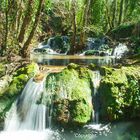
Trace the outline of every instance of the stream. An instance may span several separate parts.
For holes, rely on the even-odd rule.
[[[47,107],[36,104],[35,103],[39,94],[42,94],[42,92],[46,92],[44,86],[44,80],[39,83],[35,83],[31,78],[23,90],[21,95],[12,106],[5,121],[5,126],[4,131],[1,131],[0,136],[0,140],[39,140],[113,140],[140,140],[140,121],[134,122],[136,121],[128,122],[122,122],[108,123],[110,122],[101,123],[99,117],[98,110],[99,106],[98,101],[98,88],[100,84],[101,77],[99,72],[95,70],[94,85],[94,95],[93,99],[96,100],[95,105],[95,113],[92,121],[80,129],[72,130],[56,129],[51,126],[51,113],[47,113],[52,111],[50,106]],[[113,56],[103,56],[105,57],[97,56],[91,56],[69,55],[65,55],[59,54],[55,55],[51,54],[39,54],[31,53],[31,60],[38,63],[38,64],[45,65],[49,68],[54,69],[61,69],[70,63],[75,63],[81,65],[88,65],[92,63],[101,66],[101,65],[110,66],[115,64],[116,60]],[[51,99],[51,98],[48,94],[48,98]],[[28,97],[26,94],[29,92]]]

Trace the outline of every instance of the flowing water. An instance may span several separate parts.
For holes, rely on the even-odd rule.
[[[119,45],[115,47],[114,51],[113,52],[113,56],[116,58],[120,59],[121,58],[129,52],[129,50],[127,46],[125,44],[119,43]]]
[[[21,95],[12,106],[12,107],[9,113],[8,114],[7,118],[5,122],[5,129],[6,131],[17,130],[27,130],[25,129],[32,130],[45,130],[45,123],[46,117],[45,119],[46,113],[46,106],[44,105],[40,105],[36,104],[39,99],[39,98],[44,91],[44,80],[40,82],[35,82],[32,77],[28,82],[23,91]]]
[[[134,122],[114,124],[102,124],[100,123],[99,114],[100,105],[98,101],[98,97],[99,93],[98,92],[98,88],[100,84],[101,77],[99,71],[94,71],[94,79],[93,83],[94,87],[93,95],[94,101],[93,99],[94,105],[93,103],[94,109],[94,116],[93,120],[90,124],[86,125],[81,129],[73,131],[59,130],[53,130],[51,127],[51,116],[53,109],[52,111],[53,106],[52,101],[53,100],[51,94],[49,93],[54,91],[47,91],[45,88],[45,84],[44,80],[40,81],[36,81],[32,78],[29,80],[24,89],[20,97],[13,104],[10,110],[7,115],[5,122],[5,129],[0,134],[0,140],[35,140],[113,140],[111,139],[118,140],[124,140],[128,139],[133,140],[139,140],[140,136],[139,130],[140,126],[138,122],[134,123]],[[43,93],[48,94],[47,98],[48,98],[50,104],[46,106],[39,104],[38,103],[38,102],[43,94]],[[62,94],[62,98],[66,98],[63,96]],[[62,93],[63,91],[65,89],[62,89]]]
[[[28,82],[23,90],[21,95],[13,104],[10,110],[7,114],[7,116],[5,120],[5,126],[4,130],[0,135],[0,140],[26,140],[24,139],[33,140],[45,140],[58,138],[56,139],[59,140],[59,135],[58,133],[51,130],[51,115],[50,111],[52,111],[50,107],[41,104],[37,104],[43,93],[46,92],[45,85],[45,80],[39,81],[35,81],[32,77]]]
[[[99,98],[100,94],[98,91],[99,85],[100,87],[101,76],[99,71],[94,71],[93,84],[94,88],[93,91],[93,96],[92,100],[93,104],[93,113],[92,122],[86,125],[81,129],[73,131],[59,130],[53,130],[52,125],[52,118],[53,104],[52,100],[53,100],[51,92],[54,92],[45,90],[45,78],[41,81],[36,81],[32,78],[30,79],[22,92],[21,96],[15,101],[7,115],[5,122],[5,126],[4,130],[0,134],[0,140],[41,140],[113,140],[111,139],[118,140],[140,140],[140,133],[136,130],[140,130],[140,122],[134,122],[110,124],[101,124],[99,116],[100,108],[100,103]],[[40,53],[40,54],[33,52],[31,54],[31,60],[39,63],[40,64],[44,64],[51,68],[55,71],[57,71],[57,66],[62,67],[67,65],[70,63],[74,63],[82,65],[87,65],[93,63],[99,65],[111,65],[115,64],[115,58],[120,58],[122,55],[122,50],[128,51],[125,46],[119,45],[114,51],[113,56],[107,56],[103,57],[91,56],[67,55],[58,54],[56,55],[46,54]],[[44,93],[47,94],[48,103],[46,106],[42,104],[38,104],[41,98]],[[63,85],[61,91],[62,98],[66,98],[64,93],[65,91]],[[49,40],[47,44],[49,46]],[[50,48],[47,45],[46,48]],[[54,70],[54,65],[55,67],[56,70]],[[40,46],[42,49],[42,44]]]
[[[99,111],[100,107],[99,94],[98,89],[100,85],[101,76],[99,71],[94,71],[93,86],[94,86],[93,99],[93,104],[94,112],[94,116],[93,123],[94,121],[97,125],[99,122]]]

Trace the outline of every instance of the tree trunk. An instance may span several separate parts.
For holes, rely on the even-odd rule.
[[[84,46],[85,41],[86,37],[86,33],[85,28],[87,27],[88,23],[88,16],[90,8],[91,2],[91,0],[86,0],[85,3],[85,7],[83,15],[83,25],[82,29],[83,27],[80,37],[80,41],[81,39],[80,45],[83,46]]]
[[[30,22],[32,17],[31,18],[32,12],[32,8],[33,0],[29,0],[28,3],[28,5],[26,13],[24,18],[23,21],[20,32],[18,38],[19,43],[22,43],[24,39],[26,29]]]
[[[19,38],[20,30],[21,20],[23,19],[21,19],[23,11],[22,2],[22,0],[20,0],[18,4],[17,12],[16,21],[16,38],[18,39]]]
[[[71,48],[70,53],[74,54],[76,43],[76,9],[75,11],[76,1],[74,0],[72,0],[72,21],[73,33],[71,43],[72,48],[71,46]]]
[[[5,55],[7,47],[8,31],[8,27],[9,21],[8,20],[9,6],[9,1],[6,1],[8,2],[4,4],[6,4],[5,17],[5,26],[4,30],[5,28],[4,42],[2,46],[1,54],[2,56]]]
[[[120,5],[120,6],[119,19],[118,24],[119,26],[122,22],[123,20],[123,16],[124,12],[123,14],[124,10],[124,0],[121,0]]]
[[[127,0],[125,0],[124,3],[124,23],[127,16],[129,7],[129,3],[131,3]]]
[[[111,17],[109,8],[108,4],[109,6],[108,0],[105,1],[106,12],[106,16],[107,22],[109,26],[109,30],[113,29],[112,28],[112,26],[110,17],[110,15]]]
[[[112,23],[112,24],[113,29],[116,25],[116,17],[117,5],[117,0],[114,0],[113,3],[113,10]]]
[[[37,27],[40,17],[41,10],[44,2],[44,0],[40,0],[39,3],[39,4],[36,14],[34,23],[32,27],[32,29],[30,33],[28,38],[24,44],[22,49],[21,52],[23,54],[21,54],[23,58],[27,57],[29,54],[29,46],[33,37]]]

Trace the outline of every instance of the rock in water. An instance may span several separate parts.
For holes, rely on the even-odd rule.
[[[92,111],[92,99],[91,92],[92,94],[91,85],[91,77],[92,71],[88,70],[89,69],[73,64],[71,64],[61,72],[59,73],[52,73],[47,77],[46,82],[46,92],[47,94],[43,95],[42,102],[45,105],[49,103],[52,105],[53,112],[49,112],[52,113],[52,118],[53,122],[61,124],[61,126],[69,127],[73,127],[80,126],[85,124],[90,120]],[[51,94],[50,95],[51,101],[48,101],[48,94]]]
[[[101,109],[100,111],[101,119],[105,121],[125,120],[128,120],[140,117],[140,70],[139,66],[134,66],[136,67],[130,66],[129,67],[113,68],[107,68],[101,69],[103,75],[104,75],[101,81],[99,89],[101,101]]]

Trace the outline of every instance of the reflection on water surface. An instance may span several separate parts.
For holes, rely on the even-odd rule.
[[[56,55],[42,54],[38,54],[32,53],[30,59],[40,64],[50,65],[57,66],[65,66],[69,64],[70,63],[75,63],[81,65],[87,65],[93,63],[97,65],[112,65],[116,62],[115,61],[114,57],[108,56],[103,57],[97,56],[87,56],[71,55]]]

